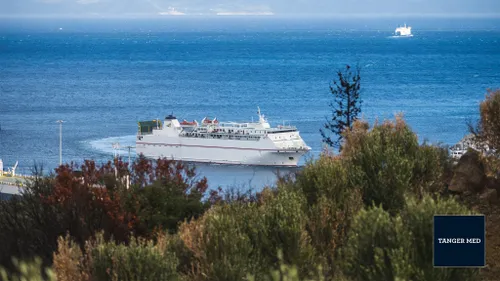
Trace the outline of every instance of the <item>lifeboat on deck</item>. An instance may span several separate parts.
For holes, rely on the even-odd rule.
[[[179,123],[183,126],[197,126],[198,124],[196,120],[194,120],[191,122],[188,121],[184,119],[182,122]]]
[[[214,118],[213,120],[208,119],[210,118],[205,117],[204,119],[203,117],[202,123],[206,125],[211,124],[217,124],[220,122],[216,119],[218,118]]]

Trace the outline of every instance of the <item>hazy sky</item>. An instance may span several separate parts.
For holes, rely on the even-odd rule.
[[[500,14],[500,0],[0,0],[0,14],[4,16],[29,15],[37,16],[52,15],[57,16],[86,15],[117,16],[137,14],[150,15],[168,11],[169,7],[173,7],[178,11],[188,14],[223,12],[271,12],[277,15],[300,14],[396,14],[438,14],[442,15],[485,14]]]

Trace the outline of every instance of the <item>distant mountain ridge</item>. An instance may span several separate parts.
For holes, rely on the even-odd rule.
[[[131,15],[129,14],[144,15],[216,15],[219,13],[232,13],[244,15],[273,14],[272,9],[261,1],[252,0],[248,1],[237,0],[232,2],[225,3],[222,1],[207,3],[203,1],[194,0],[188,1],[135,0],[30,0],[17,0],[10,3],[0,3],[0,14],[7,15],[98,15],[106,16],[109,15]]]

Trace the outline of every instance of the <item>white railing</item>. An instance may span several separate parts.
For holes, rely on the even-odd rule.
[[[20,182],[12,182],[0,181],[0,185],[4,185],[17,186],[24,186],[24,184]]]

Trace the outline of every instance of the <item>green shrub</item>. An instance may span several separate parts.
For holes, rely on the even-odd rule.
[[[284,248],[285,255],[288,259],[292,259],[298,257],[301,235],[306,219],[303,212],[304,200],[300,194],[284,188],[280,188],[278,193],[274,196],[272,196],[262,204],[259,208],[265,233],[271,243],[270,247],[277,249]],[[277,259],[275,250],[273,254]]]
[[[284,187],[275,190],[265,189],[261,194],[258,202],[247,203],[237,202],[215,206],[200,219],[182,225],[180,231],[181,238],[194,255],[194,271],[191,278],[195,280],[242,280],[248,274],[252,274],[259,278],[271,268],[278,266],[278,258],[276,254],[278,249],[282,249],[287,263],[298,265],[300,276],[308,275],[312,264],[315,264],[315,253],[305,229],[307,218],[304,213],[304,197],[299,193]]]
[[[414,159],[414,166],[411,184],[412,190],[410,191],[421,199],[426,194],[434,194],[443,192],[445,188],[445,183],[452,177],[452,166],[451,157],[449,157],[448,148],[436,145],[430,145],[425,142],[418,149]]]
[[[419,281],[432,280],[441,281],[464,280],[476,280],[478,276],[478,270],[472,269],[440,269],[434,268],[432,263],[433,235],[433,218],[435,214],[471,214],[468,210],[453,200],[436,200],[427,195],[420,200],[410,197],[406,199],[407,203],[405,209],[400,215],[390,216],[388,212],[379,207],[373,207],[362,211],[356,216],[346,249],[346,258],[343,267],[347,276],[355,280],[371,280],[376,281],[405,280]]]
[[[410,280],[420,281],[431,280],[441,281],[470,280],[476,280],[478,276],[478,270],[472,269],[448,268],[450,269],[434,268],[432,263],[433,257],[433,217],[437,214],[447,214],[451,215],[456,214],[465,215],[473,213],[465,207],[454,200],[434,199],[429,196],[425,196],[420,202],[414,198],[408,198],[407,208],[402,214],[403,221],[406,229],[410,233],[413,241],[410,249],[412,258],[411,263],[414,267],[415,271]]]
[[[202,218],[180,225],[180,236],[186,246],[193,254],[193,269],[188,278],[191,280],[223,280],[231,281],[242,280],[246,274],[255,272],[259,267],[259,259],[258,252],[253,246],[248,235],[243,229],[243,224],[248,223],[254,206],[247,206],[236,204],[217,206],[208,211]]]
[[[308,206],[315,205],[320,197],[324,196],[333,201],[334,205],[343,206],[348,202],[352,193],[356,188],[355,184],[358,183],[352,178],[353,174],[349,174],[349,162],[344,161],[340,158],[324,154],[317,160],[309,163],[300,171],[296,177],[296,181],[295,185],[306,197]]]
[[[14,258],[12,259],[12,263],[16,269],[17,273],[8,273],[4,268],[0,267],[0,274],[1,280],[20,281],[56,281],[56,277],[52,269],[48,268],[43,269],[42,261],[40,258],[36,258],[31,262],[24,261],[20,261]]]
[[[121,244],[116,244],[112,241],[104,243],[102,237],[98,237],[95,243],[91,248],[90,252],[92,260],[92,274],[94,278],[101,281],[106,280],[127,280],[132,281],[137,280],[177,280],[178,276],[176,272],[178,261],[174,254],[163,250],[161,247],[157,247],[152,241],[147,241],[139,238],[133,239],[128,246]]]
[[[262,218],[263,228],[261,231],[259,240],[255,240],[255,247],[259,247],[262,256],[271,258],[270,264],[277,267],[279,259],[276,254],[279,250],[283,250],[284,261],[289,264],[298,265],[300,276],[307,276],[311,270],[315,270],[314,266],[316,263],[316,254],[310,240],[310,236],[306,231],[306,225],[308,221],[307,214],[304,212],[306,200],[302,194],[285,186],[279,186],[276,195],[268,198],[260,207],[260,215]]]
[[[278,253],[279,264],[278,269],[271,270],[269,275],[264,276],[261,280],[270,281],[302,281],[300,280],[307,281],[323,281],[325,280],[322,274],[322,267],[318,266],[317,272],[312,278],[302,279],[300,278],[299,271],[296,266],[292,265],[293,266],[287,265],[284,261],[283,256],[283,252],[280,250]],[[255,276],[251,275],[248,275],[247,280],[250,281],[256,281]]]
[[[345,252],[345,274],[355,280],[388,281],[399,279],[406,279],[410,274],[411,267],[409,263],[409,254],[407,251],[409,247],[409,238],[404,228],[402,220],[399,217],[393,218],[385,211],[380,207],[373,207],[367,210],[361,210],[354,220],[351,234]]]
[[[156,236],[157,245],[162,251],[167,252],[174,253],[178,260],[177,273],[182,276],[187,276],[192,269],[191,266],[193,259],[193,254],[186,246],[183,241],[180,237],[178,233],[172,235],[167,233],[159,232]]]
[[[136,192],[140,208],[138,209],[139,224],[138,229],[142,232],[147,235],[151,234],[155,228],[167,229],[171,233],[176,233],[179,223],[186,219],[196,218],[201,215],[207,209],[207,205],[201,201],[203,194],[195,190],[185,191],[183,186],[176,186],[172,183],[168,182],[157,181],[148,186],[141,188],[137,188]]]
[[[296,181],[293,186],[304,193],[307,199],[307,204],[306,213],[308,217],[306,228],[311,239],[311,243],[320,259],[324,269],[326,278],[330,278],[335,275],[337,264],[337,260],[342,260],[339,254],[339,250],[345,243],[352,219],[362,206],[360,189],[355,186],[354,173],[350,173],[347,163],[340,158],[331,156],[324,154],[317,161],[307,164],[304,168],[297,176]]]
[[[469,123],[469,131],[475,136],[475,140],[479,147],[484,148],[485,145],[492,149],[496,149],[496,156],[500,155],[500,89],[492,90],[488,89],[485,99],[481,102],[479,107],[480,119],[476,125]]]
[[[415,194],[421,197],[426,193],[442,188],[443,168],[443,152],[440,148],[426,145],[420,146],[417,137],[399,115],[395,122],[387,121],[381,124],[376,124],[370,131],[367,124],[358,122],[351,131],[346,132],[346,142],[341,156],[352,164],[349,168],[351,173],[355,173],[352,178],[358,181],[357,185],[362,187],[363,199],[365,206],[380,205],[394,215],[405,207],[405,194],[410,193]]]

